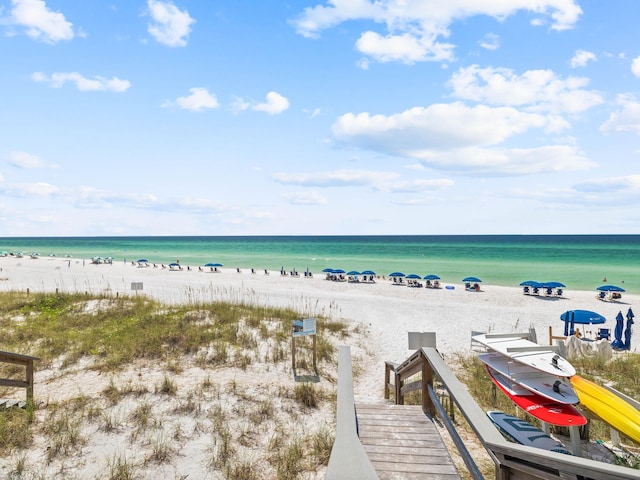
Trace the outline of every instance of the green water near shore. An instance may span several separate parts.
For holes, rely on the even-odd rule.
[[[229,268],[255,269],[311,271],[317,275],[325,268],[340,268],[346,270],[374,270],[379,276],[395,272],[439,275],[445,283],[459,283],[465,276],[477,276],[490,285],[516,286],[523,280],[558,281],[565,283],[568,289],[593,290],[607,278],[608,283],[621,286],[631,293],[640,293],[640,235],[579,235],[523,236],[517,235],[471,236],[337,236],[225,237],[40,237],[0,238],[0,250],[13,253],[22,252],[26,254],[37,252],[41,256],[54,255],[58,257],[90,258],[95,256],[112,257],[115,262],[133,261],[143,258],[158,264],[179,261],[184,265],[203,265],[210,262],[220,263]]]

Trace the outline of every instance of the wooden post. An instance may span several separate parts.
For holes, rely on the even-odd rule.
[[[428,391],[428,386],[431,386],[433,389],[433,372],[431,367],[426,357],[423,355],[421,360],[422,366],[422,408],[424,413],[430,415],[431,417],[435,416],[435,408],[429,396]]]
[[[295,370],[295,338],[292,334],[292,351],[291,355],[292,359],[292,370],[296,371]]]
[[[384,399],[388,400],[390,396],[389,388],[390,376],[390,370],[391,370],[389,365],[385,363],[385,367],[384,388]]]
[[[313,351],[313,367],[315,372],[317,373],[316,360],[316,336],[314,333],[313,338],[313,347],[312,345]]]

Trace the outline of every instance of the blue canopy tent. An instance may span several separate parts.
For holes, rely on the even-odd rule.
[[[617,350],[624,349],[624,344],[622,340],[624,325],[624,319],[621,310],[616,317],[616,326],[614,330],[614,340],[611,344],[612,348]]]
[[[631,342],[632,326],[634,323],[633,319],[634,315],[631,309],[630,307],[627,313],[627,323],[626,328],[624,333],[625,337],[625,339],[624,346],[626,350],[630,350],[631,346]]]
[[[574,327],[575,324],[602,324],[606,322],[606,318],[598,313],[586,310],[572,310],[564,312],[560,317],[560,319],[565,322],[564,336],[574,335]]]

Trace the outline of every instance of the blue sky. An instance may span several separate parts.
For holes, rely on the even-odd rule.
[[[350,0],[277,2],[269,0],[125,0],[90,2],[83,0],[0,0],[0,236],[408,234],[467,234],[640,233],[640,46],[637,35],[640,13],[634,0],[608,2],[568,0]]]

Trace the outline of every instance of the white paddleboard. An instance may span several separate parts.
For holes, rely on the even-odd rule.
[[[565,359],[554,352],[550,347],[537,344],[528,340],[517,334],[481,334],[472,337],[474,341],[479,343],[494,351],[509,357],[514,360],[551,375],[563,377],[570,377],[576,374],[575,368]]]
[[[478,354],[479,359],[496,371],[522,387],[552,401],[565,404],[577,404],[579,399],[573,388],[559,377],[542,372],[527,365],[516,361],[506,356],[499,353]]]
[[[504,435],[512,441],[525,445],[565,454],[572,454],[560,442],[552,438],[536,427],[528,422],[499,411],[488,411],[487,415],[500,431]]]

